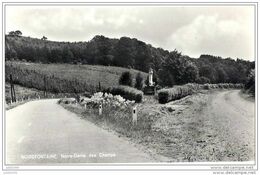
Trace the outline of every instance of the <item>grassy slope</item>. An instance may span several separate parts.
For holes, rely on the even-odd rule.
[[[62,79],[68,79],[72,80],[76,79],[87,83],[96,86],[98,86],[99,81],[100,82],[102,87],[108,87],[113,86],[118,84],[118,81],[122,73],[122,72],[129,71],[133,74],[133,79],[139,71],[136,70],[117,67],[109,66],[84,65],[61,64],[43,64],[37,63],[13,62],[7,61],[6,64],[8,65],[12,64],[14,66],[18,66],[25,70],[25,69],[30,70],[36,70],[36,71],[46,75],[54,75]],[[145,78],[147,75],[147,73],[141,72],[142,76]]]
[[[41,91],[35,90],[37,89],[23,87],[18,85],[14,85],[15,93],[16,93],[16,97],[19,98],[23,96],[27,96],[34,95],[40,92]],[[11,93],[11,88],[10,83],[5,83],[5,96],[8,97],[12,95],[10,95]]]
[[[11,98],[11,87],[9,83],[5,83],[5,93],[6,107],[5,105],[6,110],[12,109],[13,108],[17,106],[26,102],[27,102],[28,97],[34,97],[40,93],[42,92],[35,89],[31,88],[26,88],[18,85],[14,85],[14,89],[15,89],[17,103],[10,104]],[[24,99],[22,102],[22,98]]]

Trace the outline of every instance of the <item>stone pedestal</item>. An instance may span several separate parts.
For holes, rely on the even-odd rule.
[[[155,93],[155,86],[146,86],[144,89],[144,94],[147,95],[154,95]]]

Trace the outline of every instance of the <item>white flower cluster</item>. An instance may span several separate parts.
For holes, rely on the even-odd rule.
[[[90,98],[83,98],[81,104],[94,105],[102,104],[103,105],[107,105],[115,108],[119,107],[124,108],[132,105],[136,102],[134,101],[130,101],[123,98],[122,96],[118,95],[113,96],[112,94],[108,93],[96,92],[98,93],[92,94],[94,95]]]

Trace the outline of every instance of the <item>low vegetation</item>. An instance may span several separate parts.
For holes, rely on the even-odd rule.
[[[202,88],[207,90],[212,89],[241,89],[245,86],[242,84],[237,84],[227,83],[211,84],[207,84],[209,83],[205,84],[201,87],[204,87]]]
[[[75,94],[73,93],[49,93],[51,92],[43,93],[45,92],[34,88],[29,88],[25,87],[15,84],[14,87],[16,100],[15,102],[11,102],[11,87],[9,83],[7,81],[5,84],[5,102],[6,104],[5,109],[8,110],[25,103],[33,100],[37,100],[47,98],[58,98],[71,97],[75,97]]]
[[[36,98],[40,95],[42,96],[43,94],[43,92],[36,89],[28,88],[23,87],[18,85],[15,85],[14,88],[16,96],[16,101],[22,101],[27,100],[31,98],[31,99]],[[7,104],[10,104],[11,100],[11,87],[9,83],[5,83],[5,99]]]
[[[200,85],[196,84],[186,84],[188,85],[179,86],[175,86],[171,88],[167,88],[159,90],[158,93],[158,97],[159,103],[166,103],[170,101],[176,100],[186,96],[190,95],[200,89]]]
[[[244,88],[246,92],[250,94],[254,97],[255,95],[255,70],[251,70],[249,76],[248,74],[247,80],[245,84],[245,87]]]
[[[143,92],[134,88],[127,86],[119,85],[121,86],[116,86],[108,88],[107,91],[108,92],[114,95],[119,95],[126,99],[131,100],[133,100],[138,103],[142,102],[143,94]]]
[[[117,128],[126,129],[128,130],[133,128],[132,121],[132,108],[135,104],[135,102],[133,101],[127,100],[122,97],[123,96],[117,95],[113,95],[109,93],[105,93],[99,92],[94,94],[89,98],[84,97],[80,97],[80,102],[79,100],[78,105],[74,105],[76,104],[76,100],[71,98],[67,99],[61,99],[57,102],[64,106],[75,110],[76,106],[78,111],[84,109],[84,114],[83,112],[84,117],[87,117],[97,124],[97,122],[106,121],[107,123],[114,124]],[[102,111],[100,114],[99,112],[100,104],[102,107]]]
[[[243,88],[243,84],[233,84],[229,83],[211,84],[206,84],[202,85],[198,84],[192,84],[190,83],[185,85],[179,86],[175,86],[171,88],[165,88],[158,91],[158,97],[159,103],[163,103],[162,104],[182,98],[192,94],[196,92],[198,92],[198,90],[205,89],[205,90],[214,89],[223,89],[232,88],[241,89]]]
[[[33,100],[37,100],[47,98],[59,98],[67,96],[72,96],[75,94],[61,93],[57,94],[51,93],[43,93],[45,92],[34,88],[29,88],[21,86],[16,84],[14,85],[15,97],[16,102],[11,102],[11,86],[7,81],[5,84],[5,102],[6,104],[5,109],[8,110],[18,106],[25,103]]]
[[[31,100],[36,99],[43,97],[43,92],[36,89],[21,87],[23,86],[15,85],[14,87],[16,98],[16,102],[12,103],[11,102],[11,85],[9,83],[5,83],[5,109],[8,110],[18,106],[27,102]]]

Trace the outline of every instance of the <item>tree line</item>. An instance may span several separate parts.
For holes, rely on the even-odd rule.
[[[194,82],[203,84],[206,83],[244,83],[246,82],[251,70],[254,69],[255,64],[256,63],[239,59],[223,58],[210,55],[202,55],[197,59],[187,56],[176,50],[170,52],[161,48],[155,48],[150,45],[136,39],[132,39],[127,37],[122,37],[119,39],[112,39],[102,36],[96,36],[91,40],[87,42],[57,42],[47,40],[47,36],[45,39],[40,39],[20,36],[6,35],[5,38],[6,45],[5,50],[5,60],[20,60],[32,62],[51,63],[91,64],[94,65],[117,66],[130,68],[139,70],[144,72],[148,72],[149,68],[153,68],[154,72],[154,76],[158,77],[158,83],[162,86],[170,86]]]

